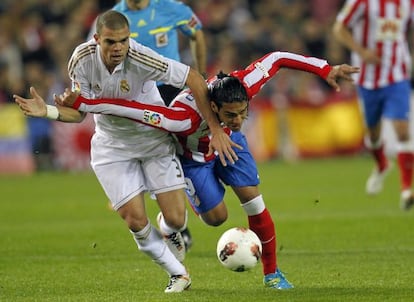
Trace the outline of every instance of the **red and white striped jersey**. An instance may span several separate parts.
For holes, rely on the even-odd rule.
[[[81,111],[116,115],[126,117],[145,124],[162,129],[175,134],[179,143],[179,152],[185,157],[200,162],[205,162],[213,159],[215,155],[207,156],[210,139],[210,132],[206,121],[202,119],[201,114],[197,107],[190,90],[186,89],[179,94],[173,101],[169,107],[160,106],[127,101],[122,99],[86,99],[79,96],[74,105],[75,108]],[[230,75],[238,78],[246,89],[249,99],[253,98],[260,90],[266,82],[270,79],[283,67],[305,71],[313,73],[325,79],[331,70],[332,67],[324,60],[285,52],[272,52],[251,63],[246,69],[234,71]],[[208,80],[209,85],[218,77],[213,77]],[[225,131],[230,135],[230,129],[223,125]]]
[[[413,11],[414,0],[347,0],[337,17],[337,21],[342,23],[351,30],[355,41],[365,48],[374,49],[381,58],[381,64],[365,64],[357,54],[353,52],[351,55],[352,65],[361,67],[361,72],[354,75],[356,83],[368,89],[375,89],[411,78],[411,60],[407,40],[407,32],[411,23],[414,18],[414,9]]]

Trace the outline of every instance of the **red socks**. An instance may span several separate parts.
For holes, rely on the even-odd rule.
[[[399,152],[397,156],[400,174],[401,188],[403,190],[411,189],[413,172],[414,157],[413,153],[409,152]]]
[[[388,163],[388,161],[385,155],[384,148],[384,144],[380,144],[382,145],[378,148],[376,149],[371,149],[371,153],[372,153],[377,164],[379,171],[380,172],[381,172],[387,167]]]
[[[274,224],[271,215],[266,208],[262,213],[252,216],[248,216],[249,228],[257,234],[262,243],[262,256],[261,258],[263,266],[263,271],[264,275],[270,274],[275,272],[277,267],[276,256],[276,236]]]

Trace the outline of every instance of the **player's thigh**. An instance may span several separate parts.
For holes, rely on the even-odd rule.
[[[156,194],[157,202],[163,215],[165,220],[170,227],[181,228],[185,224],[186,216],[185,218],[186,208],[186,197],[184,189],[178,189],[170,191]]]
[[[101,185],[109,199],[113,208],[117,210],[124,205],[135,196],[146,190],[145,181],[140,165],[139,161],[135,160],[127,160],[123,161],[107,162],[96,163],[92,163],[92,167]]]
[[[232,140],[234,141],[244,148],[241,150],[236,150],[238,159],[234,164],[223,167],[217,160],[215,167],[215,173],[225,184],[235,187],[255,186],[259,184],[259,177],[256,163],[250,151],[245,137],[242,133],[238,132],[237,135],[232,135]]]
[[[174,153],[164,155],[155,157],[149,157],[141,161],[142,165],[143,172],[146,180],[146,185],[151,194],[159,195],[159,194],[180,189],[184,189],[186,186],[183,169],[179,160]]]
[[[364,117],[365,123],[369,129],[373,128],[379,124],[383,115],[385,98],[384,100],[383,90],[377,89],[368,89],[358,86],[358,92],[360,100],[361,107]]]
[[[384,89],[385,100],[384,111],[384,117],[393,120],[408,121],[410,117],[410,100],[411,92],[410,83],[407,81],[402,81],[389,86]]]
[[[117,210],[118,213],[123,219],[126,223],[129,229],[136,231],[140,231],[148,224],[148,220],[145,207],[144,193],[139,193],[141,194],[136,195],[123,205]]]
[[[193,207],[197,213],[205,213],[214,208],[223,201],[225,191],[224,187],[217,176],[214,172],[214,161],[207,163],[199,163],[189,160],[182,159],[184,172],[190,187],[193,189],[197,198],[191,201]]]
[[[185,220],[186,198],[184,190],[186,186],[183,169],[179,160],[174,153],[164,155],[155,157],[149,157],[142,161],[142,165],[146,180],[147,188],[149,189],[150,193],[155,195],[160,208],[168,225],[179,228],[180,226],[184,225]]]
[[[207,211],[200,214],[201,217],[204,222],[209,225],[214,226],[218,226],[225,222],[227,220],[228,214],[226,206],[223,200],[222,202],[218,203],[215,207]]]

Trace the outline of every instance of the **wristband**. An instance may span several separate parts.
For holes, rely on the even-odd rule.
[[[57,107],[55,106],[50,105],[46,105],[46,112],[47,110],[46,117],[49,119],[53,120],[57,120],[59,116],[59,112]]]

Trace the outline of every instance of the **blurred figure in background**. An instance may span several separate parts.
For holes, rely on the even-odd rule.
[[[27,122],[30,142],[32,147],[33,158],[34,158],[37,171],[50,170],[54,168],[52,143],[51,138],[52,137],[51,133],[52,129],[50,120],[32,117],[28,117]],[[50,89],[54,82],[54,78],[50,71],[47,71],[45,67],[41,62],[35,60],[26,62],[24,70],[27,86],[31,84],[36,85],[40,93],[46,96],[46,102],[49,104],[53,104],[53,96],[50,92]]]
[[[0,25],[2,29],[0,33],[0,59],[7,67],[7,76],[2,73],[2,78],[0,86],[0,95],[9,96],[10,103],[12,94],[29,95],[29,87],[27,83],[34,83],[45,97],[47,103],[53,103],[53,92],[60,91],[70,83],[67,73],[66,62],[75,46],[84,40],[93,21],[98,13],[98,1],[93,0],[77,1],[70,0],[63,1],[39,0],[37,1],[1,1],[0,8]],[[28,139],[32,145],[33,158],[36,164],[36,170],[45,170],[61,168],[55,159],[55,153],[53,135],[55,128],[51,121],[34,118],[27,118]]]
[[[412,192],[413,160],[414,162],[413,147],[409,134],[411,59],[406,35],[410,25],[414,20],[414,11],[413,2],[409,0],[390,1],[386,0],[347,0],[339,13],[333,30],[337,39],[352,52],[352,65],[361,67],[361,73],[356,75],[356,81],[363,108],[367,131],[366,146],[371,152],[375,161],[375,167],[368,179],[366,185],[366,193],[371,194],[377,194],[382,190],[384,179],[392,167],[384,152],[384,142],[381,136],[382,117],[387,118],[391,120],[398,139],[397,158],[401,184],[400,203],[401,209],[407,210],[414,205],[414,196]]]
[[[129,19],[131,30],[131,38],[152,49],[164,56],[178,61],[182,61],[180,54],[180,47],[179,33],[188,38],[191,51],[194,68],[205,77],[206,75],[206,48],[204,34],[202,30],[202,24],[196,15],[189,6],[181,2],[165,0],[120,0],[112,9],[125,15]],[[177,88],[161,82],[157,84],[161,95],[167,106],[179,92]],[[94,26],[88,35],[90,36],[95,32]]]

